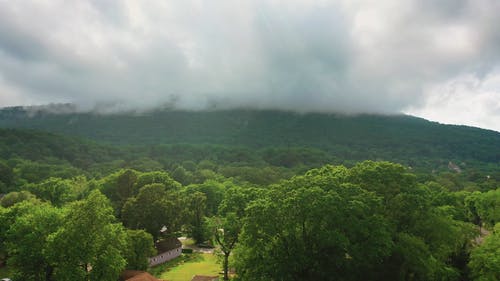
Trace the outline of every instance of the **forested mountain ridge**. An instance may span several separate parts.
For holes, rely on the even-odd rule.
[[[76,276],[80,279],[114,281],[123,269],[139,269],[162,273],[148,267],[148,258],[155,254],[154,242],[172,236],[188,236],[200,243],[209,243],[221,249],[224,259],[222,267],[227,276],[228,268],[236,268],[239,280],[332,280],[332,276],[346,280],[417,280],[497,280],[496,262],[499,237],[500,174],[498,156],[499,133],[473,128],[443,125],[408,116],[368,116],[345,117],[317,114],[302,115],[273,111],[230,111],[196,112],[168,111],[139,115],[56,114],[9,109],[2,112],[1,125],[13,128],[0,128],[0,264],[5,264],[14,280],[67,280],[67,276]],[[491,232],[482,244],[473,244],[481,227]],[[382,161],[359,161],[365,159],[394,161],[404,165]],[[168,232],[160,233],[164,225]]]
[[[17,157],[34,161],[43,160],[49,158],[53,158],[70,162],[77,166],[85,166],[86,161],[98,162],[109,161],[121,156],[120,149],[112,147],[108,145],[102,145],[85,139],[46,132],[22,129],[0,129],[0,157],[6,159]]]
[[[37,109],[14,107],[0,110],[0,128],[28,128],[84,137],[111,144],[142,145],[173,144],[202,144],[232,146],[243,146],[251,148],[281,147],[285,148],[298,147],[319,149],[338,158],[352,160],[377,159],[394,161],[413,166],[427,165],[427,161],[435,162],[439,159],[441,166],[451,161],[461,162],[476,161],[487,163],[500,163],[500,132],[464,126],[445,125],[406,115],[383,116],[379,115],[368,115],[346,116],[314,113],[306,114],[279,111],[239,110],[207,111],[188,111],[164,110],[138,114],[132,113],[109,114],[105,115],[92,113],[52,113]]]

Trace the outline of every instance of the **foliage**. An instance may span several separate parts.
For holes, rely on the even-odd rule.
[[[29,128],[50,131],[73,136],[83,136],[100,142],[83,141],[70,137],[30,131],[6,129],[0,131],[0,158],[8,159],[17,157],[39,163],[49,158],[58,159],[79,169],[102,175],[121,168],[132,168],[142,171],[151,171],[162,169],[179,170],[171,175],[183,184],[204,182],[194,174],[202,170],[214,171],[216,167],[208,165],[191,169],[202,161],[208,161],[224,167],[221,171],[227,176],[245,176],[244,170],[254,174],[255,183],[261,184],[275,182],[282,172],[276,169],[268,169],[268,173],[261,173],[253,168],[280,167],[287,169],[303,167],[311,168],[330,163],[351,165],[357,161],[369,159],[397,162],[413,168],[417,172],[450,171],[449,166],[458,167],[463,173],[457,173],[455,169],[439,180],[442,185],[451,189],[491,189],[500,179],[500,174],[496,168],[500,160],[500,151],[498,147],[500,136],[497,132],[462,126],[444,125],[409,116],[387,116],[369,115],[347,116],[327,114],[296,114],[291,112],[247,110],[207,111],[194,112],[165,110],[136,115],[132,114],[96,115],[89,113],[52,114],[40,111],[36,113],[37,118],[32,118],[33,112],[20,108],[0,109],[0,128]],[[128,147],[118,147],[107,145],[111,144],[133,145]],[[65,178],[73,172],[67,171],[61,177]],[[72,121],[72,126],[68,126],[68,120]],[[470,186],[470,182],[478,184]]]
[[[4,193],[10,190],[13,183],[14,177],[14,173],[12,168],[2,161],[0,161],[0,193]]]
[[[150,233],[156,241],[160,234],[160,230],[165,226],[170,234],[180,230],[181,224],[183,217],[183,203],[177,191],[168,191],[164,184],[155,183],[146,185],[141,188],[137,196],[129,198],[123,206],[122,214],[122,218],[126,226],[133,229],[143,229]]]
[[[490,226],[494,226],[496,223],[500,222],[500,187],[495,190],[491,190],[480,195],[479,199],[477,203],[477,208],[478,214],[483,222]]]
[[[143,230],[134,230],[126,229],[127,243],[125,249],[125,258],[127,262],[126,269],[141,270],[146,271],[149,265],[149,260],[148,258],[153,256],[156,254],[156,250],[154,248],[153,237],[148,233]]]
[[[465,206],[466,204],[468,218],[473,222],[478,225],[486,224],[488,226],[494,226],[498,222],[500,222],[500,187],[495,190],[491,190],[483,193],[479,192],[475,192],[469,195],[465,199]]]
[[[401,166],[391,163],[366,161],[350,169],[340,166],[328,166],[308,171],[304,176],[298,176],[274,186],[268,192],[259,192],[260,196],[247,207],[236,258],[240,276],[243,280],[331,280],[332,276],[344,280],[456,280],[460,275],[460,270],[451,263],[452,258],[460,253],[477,233],[471,224],[454,219],[455,206],[439,204],[435,199],[439,193],[416,181],[416,177]]]
[[[222,183],[218,181],[214,180],[208,180],[200,184],[192,184],[186,187],[186,191],[188,194],[191,193],[200,192],[204,194],[206,198],[206,212],[207,216],[211,216],[217,214],[219,206],[223,198],[225,189],[232,185],[231,181]]]
[[[62,223],[63,214],[62,210],[53,207],[47,204],[38,204],[30,206],[28,211],[17,217],[7,232],[7,234],[8,264],[14,272],[14,279],[27,281],[52,280],[54,268],[46,254],[47,249],[47,239],[52,233],[56,232]]]
[[[100,184],[100,188],[101,192],[107,196],[112,202],[117,213],[119,214],[126,200],[131,197],[137,194],[138,190],[135,186],[137,180],[138,174],[135,170],[126,169],[124,170],[120,170],[101,179]]]
[[[259,191],[253,188],[244,188],[237,186],[231,186],[226,189],[222,200],[218,210],[218,216],[211,217],[209,224],[213,234],[215,242],[219,245],[223,256],[223,264],[224,280],[228,280],[229,260],[230,256],[238,241],[242,226],[246,208],[251,201],[257,197]]]
[[[473,250],[471,254],[469,265],[473,279],[473,280],[484,281],[496,281],[500,280],[500,223],[495,225],[493,233],[489,236],[485,238],[483,244]]]
[[[275,187],[262,198],[253,202],[249,207],[238,252],[241,277],[246,280],[329,280],[334,276],[342,280],[357,280],[381,263],[379,262],[389,255],[393,247],[387,221],[377,213],[381,202],[377,196],[352,185],[343,185],[337,186],[328,184],[321,187],[314,186],[314,178],[310,186],[297,186],[297,181],[302,182],[301,178],[294,179]],[[309,175],[305,177],[317,177]]]
[[[203,193],[199,192],[196,192],[185,195],[187,199],[185,202],[185,218],[188,218],[185,222],[188,226],[188,230],[189,236],[193,238],[197,243],[202,243],[206,241],[209,237],[209,235],[205,219],[206,209],[206,197]]]
[[[499,222],[500,135],[496,132],[464,127],[441,125],[406,116],[346,116],[246,110],[203,112],[162,111],[133,116],[125,115],[96,116],[91,114],[69,114],[55,115],[39,112],[37,118],[27,119],[22,110],[6,113],[0,110],[0,126],[14,126],[44,129],[76,136],[85,136],[101,142],[27,130],[0,129],[0,210],[0,259],[6,259],[21,280],[65,280],[74,279],[113,280],[122,268],[145,269],[153,241],[159,238],[161,229],[166,226],[166,235],[188,235],[199,241],[214,240],[224,255],[223,268],[235,267],[240,278],[250,280],[312,279],[317,280],[465,280],[469,269],[476,280],[494,280],[497,260],[496,229],[480,246],[469,243],[478,232],[473,224],[489,229]],[[399,163],[372,161],[358,162],[365,159],[388,160]],[[23,263],[36,259],[38,267]],[[76,122],[74,126],[67,126],[68,119]]]
[[[37,196],[36,197],[49,202],[56,206],[61,206],[66,203],[74,201],[82,197],[87,188],[86,181],[85,177],[81,177],[70,179],[65,179],[50,177],[50,178],[39,183],[33,183],[27,184],[22,188],[28,191]]]
[[[55,266],[54,274],[56,280],[90,280],[115,281],[121,271],[125,268],[126,262],[122,255],[122,251],[127,246],[126,235],[122,226],[116,223],[110,203],[99,191],[92,191],[86,200],[74,202],[69,206],[62,227],[48,237],[47,254],[49,259]]]
[[[10,192],[0,199],[0,205],[3,207],[10,207],[20,202],[33,200],[37,197],[31,193],[27,191],[21,191],[19,192]]]

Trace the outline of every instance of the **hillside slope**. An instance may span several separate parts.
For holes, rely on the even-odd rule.
[[[39,111],[27,111],[21,108],[6,108],[0,111],[0,128],[28,128],[84,137],[111,144],[144,145],[173,144],[202,144],[232,146],[243,146],[253,149],[303,147],[319,149],[340,159],[358,160],[371,159],[389,160],[417,166],[427,166],[444,165],[450,161],[471,163],[478,162],[496,165],[500,162],[500,133],[493,131],[463,126],[444,125],[415,117],[402,115],[388,116],[374,115],[342,116],[331,114],[300,114],[278,111],[239,110],[190,112],[186,111],[160,111],[142,114],[128,114],[100,115],[89,113],[72,113],[56,114]]]

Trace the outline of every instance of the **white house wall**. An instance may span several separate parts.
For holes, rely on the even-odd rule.
[[[156,266],[156,265],[164,263],[173,259],[181,255],[182,251],[182,247],[178,247],[180,248],[173,249],[169,251],[165,252],[162,253],[156,256],[149,258],[149,262],[150,266]]]

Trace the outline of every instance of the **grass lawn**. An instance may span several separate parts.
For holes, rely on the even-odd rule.
[[[183,245],[184,246],[194,246],[195,242],[192,238],[188,238],[186,239],[182,239],[181,242]]]
[[[175,264],[167,263],[167,266],[159,266],[159,269],[163,269],[163,272],[157,272],[157,268],[153,268],[153,273],[157,273],[155,275],[161,279],[165,279],[171,281],[190,281],[194,275],[209,275],[213,276],[217,275],[221,271],[221,267],[216,258],[213,254],[197,253],[192,254],[184,255],[175,260],[181,260]]]

